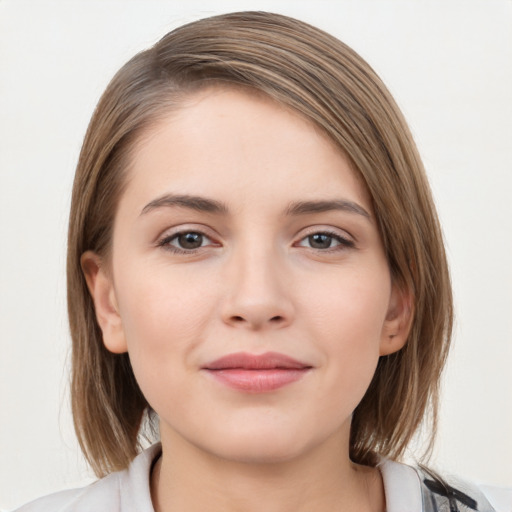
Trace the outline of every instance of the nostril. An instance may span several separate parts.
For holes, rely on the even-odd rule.
[[[231,317],[232,321],[238,323],[243,323],[247,321],[244,317],[237,315]],[[278,315],[269,319],[269,322],[274,323],[279,323],[283,321],[284,319],[282,316]]]

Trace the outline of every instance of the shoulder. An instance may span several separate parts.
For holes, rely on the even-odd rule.
[[[512,512],[512,489],[503,489],[488,487],[481,487],[458,478],[445,478],[426,468],[416,468],[403,464],[383,459],[379,465],[383,478],[388,512],[442,512],[446,511],[455,512]]]
[[[15,512],[127,512],[154,512],[151,501],[149,475],[152,463],[161,451],[160,445],[156,444],[138,455],[126,470],[114,473],[83,488],[66,490],[38,499],[23,506]]]
[[[105,507],[113,511],[117,511],[116,500],[118,485],[117,479],[112,477],[118,474],[112,474],[86,487],[61,491],[35,500],[23,506],[14,512],[81,512],[87,510],[103,510],[98,506]]]

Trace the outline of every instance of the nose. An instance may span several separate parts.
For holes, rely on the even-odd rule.
[[[231,326],[253,330],[276,329],[282,328],[288,325],[293,321],[294,311],[291,295],[290,283],[282,263],[277,256],[270,251],[265,251],[260,249],[256,251],[245,251],[241,254],[232,257],[225,276],[226,291],[221,307],[222,320]]]

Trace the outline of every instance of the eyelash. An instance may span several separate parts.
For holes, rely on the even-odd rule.
[[[337,233],[331,231],[325,230],[320,231],[315,231],[301,238],[300,242],[308,239],[316,235],[321,235],[326,236],[339,243],[337,246],[322,249],[311,247],[311,249],[322,253],[340,251],[355,248],[355,242],[348,238],[344,237]]]
[[[182,236],[189,234],[195,234],[200,236],[204,239],[211,240],[211,238],[204,233],[198,230],[184,230],[165,237],[157,243],[158,246],[175,254],[191,255],[196,253],[205,246],[201,245],[199,248],[190,249],[186,249],[178,247],[171,245],[172,241]]]
[[[308,247],[313,250],[320,253],[335,252],[355,248],[355,242],[334,232],[326,230],[321,231],[314,231],[304,236],[300,239],[298,244],[294,244],[294,246],[305,247],[299,243],[316,235],[321,235],[326,236],[339,243],[333,247],[321,248]],[[203,248],[207,246],[202,245],[199,247],[191,249],[186,249],[171,245],[172,241],[176,240],[180,237],[189,234],[193,234],[201,236],[204,242],[204,239],[212,241],[210,237],[204,233],[198,230],[184,230],[165,237],[157,243],[157,246],[176,254],[191,255],[195,254]]]

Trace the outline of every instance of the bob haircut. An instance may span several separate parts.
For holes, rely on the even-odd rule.
[[[114,219],[130,163],[130,153],[149,126],[178,108],[187,95],[212,85],[248,88],[284,104],[319,127],[350,161],[370,194],[393,282],[411,297],[412,323],[407,343],[400,351],[380,358],[373,380],[353,415],[350,440],[350,456],[354,462],[375,465],[379,455],[399,459],[424,418],[431,422],[430,448],[435,431],[440,377],[447,355],[452,329],[452,294],[442,235],[425,172],[407,124],[389,92],[371,67],[351,49],[331,35],[307,24],[285,16],[261,12],[242,12],[216,16],[188,24],[167,34],[151,48],[136,55],[117,72],[99,102],[86,133],[75,176],[68,233],[67,279],[69,319],[73,344],[71,396],[75,427],[83,453],[99,477],[127,466],[138,451],[152,411],[135,381],[128,354],[113,354],[105,349],[79,259],[86,250],[97,252],[108,266]]]

